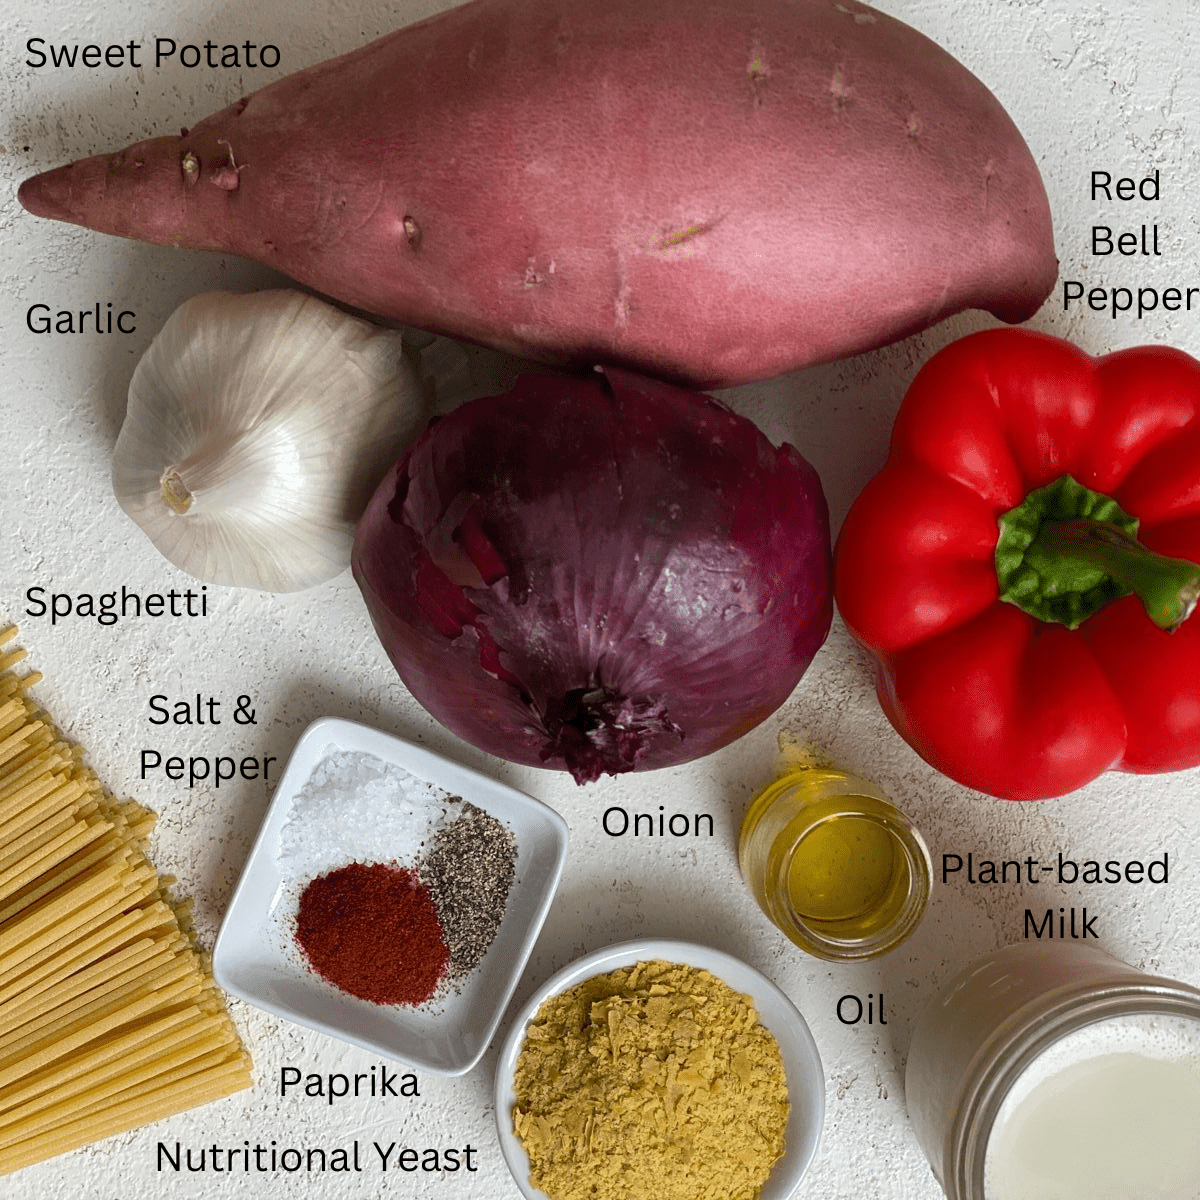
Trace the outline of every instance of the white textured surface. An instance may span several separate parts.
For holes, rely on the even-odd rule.
[[[305,8],[275,0],[212,7],[197,0],[142,0],[116,7],[0,0],[6,32],[0,81],[0,321],[0,406],[8,454],[0,480],[0,618],[18,620],[33,661],[47,676],[38,693],[113,789],[160,812],[153,856],[195,900],[200,935],[210,943],[270,795],[260,782],[191,789],[138,778],[139,749],[286,756],[302,729],[320,714],[348,717],[412,739],[547,800],[569,820],[573,841],[562,890],[510,1010],[573,956],[634,935],[702,939],[745,958],[778,982],[808,1018],[828,1072],[826,1133],[803,1197],[935,1200],[940,1195],[907,1125],[902,1090],[903,1058],[914,1013],[966,959],[1020,937],[1023,908],[1088,904],[1106,947],[1135,965],[1200,983],[1199,774],[1141,779],[1111,775],[1064,799],[1020,807],[969,794],[940,777],[909,751],[879,713],[867,660],[838,624],[795,697],[766,724],[716,757],[687,767],[578,789],[561,775],[503,765],[454,740],[417,707],[394,679],[350,576],[291,599],[211,588],[208,620],[59,624],[23,617],[25,589],[95,593],[126,585],[143,593],[187,585],[118,510],[109,485],[109,461],[135,360],[176,304],[199,290],[261,286],[267,273],[232,259],[149,248],[30,218],[17,207],[15,185],[31,172],[189,123],[267,81],[269,72],[31,70],[24,65],[26,37],[55,41],[204,40],[278,43],[289,71],[345,50],[439,7],[437,0],[338,0]],[[1052,203],[1063,278],[1129,285],[1200,285],[1200,81],[1192,0],[881,0],[879,6],[932,36],[976,72],[1009,108],[1041,165]],[[270,1196],[517,1198],[497,1148],[490,1098],[495,1049],[464,1079],[420,1078],[420,1098],[324,1102],[278,1094],[279,1069],[367,1071],[367,1056],[237,1004],[233,1011],[257,1064],[253,1091],[5,1178],[0,1194],[18,1200],[182,1197]],[[734,836],[746,800],[775,773],[786,741],[817,742],[843,765],[878,781],[918,823],[934,850],[995,858],[1143,858],[1171,855],[1169,885],[937,887],[923,928],[900,950],[872,965],[831,967],[800,954],[761,917],[737,873]],[[794,441],[821,471],[836,522],[883,457],[892,416],[909,379],[935,349],[987,321],[968,315],[887,350],[729,394],[773,439]],[[156,1143],[227,1147],[274,1140],[281,1146],[363,1146],[361,1175],[160,1174]],[[1117,320],[1095,313],[1065,316],[1055,295],[1032,325],[1074,339],[1094,354],[1150,340],[1200,353],[1200,312]],[[717,838],[698,844],[606,838],[598,818],[611,805],[716,813]],[[84,308],[97,301],[138,313],[132,337],[35,337],[24,328],[27,307]],[[377,1172],[371,1141],[414,1146],[476,1146],[478,1172],[428,1177]],[[1160,225],[1161,259],[1091,259],[1088,239],[1093,222]],[[221,698],[222,727],[163,729],[147,722],[154,693]],[[1139,177],[1160,169],[1163,195],[1157,205],[1095,205],[1087,191],[1092,169]],[[845,993],[884,995],[888,1024],[843,1026],[834,1011]],[[252,696],[257,725],[232,724],[235,699]]]

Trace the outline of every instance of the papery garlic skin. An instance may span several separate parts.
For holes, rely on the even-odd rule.
[[[309,588],[337,576],[349,565],[355,523],[379,480],[423,426],[426,406],[399,332],[381,329],[300,291],[278,290],[249,294],[207,293],[191,298],[172,314],[137,366],[131,382],[126,416],[114,452],[112,480],[117,500],[165,557],[189,574],[207,582],[286,592]]]

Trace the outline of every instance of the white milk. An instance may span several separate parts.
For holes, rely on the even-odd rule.
[[[1056,1042],[1023,1072],[1005,1098],[988,1139],[985,1166],[986,1200],[1198,1200],[1200,1196],[1200,1022],[1183,1018],[1144,1015],[1114,1018],[1079,1029]]]

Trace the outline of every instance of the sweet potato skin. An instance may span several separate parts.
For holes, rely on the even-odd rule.
[[[883,345],[967,308],[985,308],[1006,321],[1024,320],[1040,307],[1057,275],[1049,209],[1037,167],[1017,129],[988,90],[949,55],[911,28],[852,0],[475,0],[264,88],[176,137],[159,138],[36,176],[21,186],[20,200],[30,212],[145,241],[238,254],[264,263],[336,299],[409,324],[552,362],[609,362],[701,387],[734,385]]]

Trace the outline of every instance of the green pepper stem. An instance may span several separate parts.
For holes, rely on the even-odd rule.
[[[1183,559],[1170,558],[1150,550],[1129,533],[1111,522],[1081,518],[1044,522],[1033,544],[1047,556],[1068,556],[1100,568],[1141,600],[1150,619],[1162,629],[1172,633],[1191,615],[1200,599],[1200,565]]]

